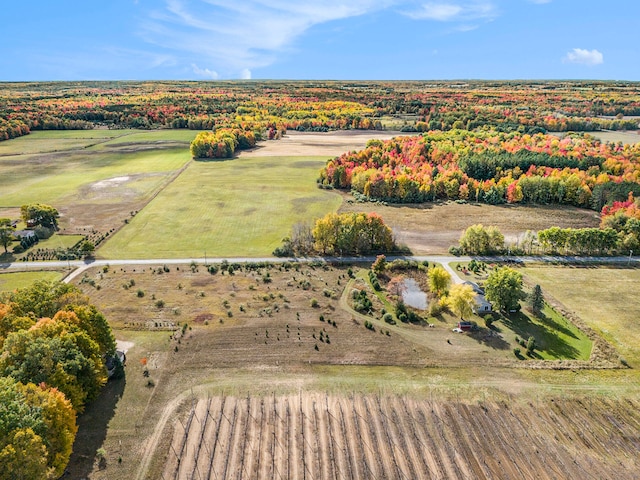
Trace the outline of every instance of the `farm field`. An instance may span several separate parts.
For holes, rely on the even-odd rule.
[[[116,130],[95,129],[91,130],[69,130],[35,131],[25,136],[6,141],[0,142],[0,157],[14,155],[24,155],[40,153],[47,153],[85,149],[121,136],[126,136],[135,132],[135,130]]]
[[[195,469],[212,468],[220,478],[255,478],[254,472],[297,471],[305,467],[312,478],[334,475],[359,478],[363,468],[394,479],[396,468],[407,475],[427,471],[440,478],[463,478],[469,471],[481,478],[492,478],[501,464],[511,476],[547,465],[546,474],[554,479],[566,464],[577,475],[589,466],[605,472],[618,468],[620,478],[631,478],[637,461],[624,453],[638,446],[624,438],[638,423],[634,406],[638,399],[638,374],[633,370],[540,370],[514,358],[510,344],[504,349],[470,336],[450,333],[457,319],[447,315],[433,329],[406,324],[391,326],[371,316],[376,331],[366,330],[363,317],[344,306],[340,288],[351,288],[346,267],[325,269],[321,266],[258,266],[250,272],[236,266],[233,273],[210,273],[201,265],[115,267],[91,270],[74,280],[109,319],[119,340],[128,342],[126,381],[110,383],[105,394],[81,416],[76,453],[69,468],[74,478],[89,474],[96,479],[175,478],[175,452],[185,437],[180,430],[188,421],[192,404],[198,419],[209,418],[205,432],[192,422],[177,478],[185,478]],[[93,468],[92,453],[101,446],[108,452],[108,467],[102,471]],[[301,465],[302,424],[305,430],[305,464]],[[474,439],[487,436],[493,441],[474,444]],[[415,451],[427,452],[421,457],[399,452]],[[620,446],[604,455],[611,441]],[[361,436],[371,448],[353,442]],[[210,416],[201,415],[211,399]],[[311,307],[311,299],[317,299],[319,307]],[[531,444],[539,450],[532,456]],[[216,443],[216,454],[208,457]],[[219,426],[221,434],[210,433]]]
[[[640,270],[634,269],[598,267],[594,268],[576,268],[544,266],[527,266],[523,271],[531,283],[539,283],[544,291],[548,292],[568,309],[575,312],[590,327],[612,344],[632,367],[637,368],[640,364],[640,337],[636,328],[640,304],[640,299],[637,294],[637,286],[640,282]]]
[[[514,243],[528,230],[536,231],[554,226],[569,228],[598,227],[599,223],[599,216],[594,211],[565,206],[496,206],[484,204],[460,204],[453,202],[411,205],[383,205],[372,203],[353,203],[351,196],[344,194],[344,201],[338,212],[378,212],[393,230],[398,242],[407,245],[414,254],[445,254],[451,245],[456,245],[465,229],[472,225],[480,223],[486,226],[494,225],[504,234],[506,243]]]
[[[268,256],[281,242],[282,238],[290,234],[291,226],[299,222],[311,222],[340,206],[341,198],[337,193],[318,189],[315,183],[318,169],[325,163],[326,157],[243,157],[235,160],[207,162],[192,162],[182,174],[99,250],[100,256],[107,258],[172,258],[213,256]]]
[[[63,233],[80,233],[92,229],[105,232],[118,228],[130,216],[130,212],[138,210],[174,176],[190,159],[186,144],[179,148],[147,150],[149,144],[140,143],[132,147],[130,152],[112,151],[106,148],[93,152],[87,149],[72,149],[55,153],[47,153],[24,155],[0,155],[0,207],[18,207],[26,203],[37,202],[53,205],[61,212],[60,225]],[[29,140],[30,135],[2,143],[9,144],[14,141]]]
[[[589,134],[603,141],[610,142],[621,142],[624,144],[631,144],[640,143],[640,135],[635,131],[599,131],[597,132],[590,132]]]
[[[337,395],[302,393],[298,395],[257,397],[214,396],[200,400],[176,426],[162,477],[166,479],[215,478],[412,478],[454,479],[586,478],[595,470],[600,478],[635,478],[637,471],[636,446],[627,440],[640,425],[637,402],[621,402],[609,399],[549,400],[535,403],[482,401],[475,403],[380,395]]]

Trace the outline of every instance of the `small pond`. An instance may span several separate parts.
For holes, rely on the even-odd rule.
[[[427,306],[427,294],[421,290],[419,285],[413,278],[405,278],[403,281],[403,287],[402,297],[405,304],[411,307],[421,310],[426,310]]]

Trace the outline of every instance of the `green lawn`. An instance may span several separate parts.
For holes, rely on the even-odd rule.
[[[26,272],[20,272],[0,273],[0,292],[12,291],[19,288],[27,287],[37,280],[45,280],[54,281],[61,280],[63,276],[63,273],[58,271],[30,271]]]
[[[107,148],[113,146],[117,146],[125,144],[138,144],[151,143],[166,142],[190,144],[199,132],[195,130],[178,129],[180,130],[168,130],[130,131],[125,135],[120,135],[106,142],[95,146],[94,149]]]
[[[63,130],[59,131],[34,131],[28,135],[6,141],[0,142],[0,156],[26,154],[56,152],[86,148],[99,143],[121,136],[125,136],[137,131],[133,130]]]
[[[268,256],[291,231],[291,226],[298,222],[310,222],[331,211],[337,211],[342,199],[337,193],[318,189],[315,182],[318,171],[326,162],[327,157],[263,157],[235,159],[227,161],[195,162],[119,232],[100,249],[98,255],[107,258],[125,258],[202,257],[206,253],[210,256]]]
[[[597,332],[614,345],[620,354],[635,367],[640,366],[640,331],[637,326],[640,315],[640,296],[637,289],[640,284],[640,269],[608,268],[580,268],[541,266],[524,268],[523,272],[532,281],[540,284],[544,292],[548,291],[568,308],[572,310]]]
[[[60,248],[65,249],[73,247],[76,243],[80,241],[83,237],[82,235],[54,235],[47,239],[39,241],[32,249],[36,248],[46,249],[55,249]]]
[[[187,148],[175,148],[177,149],[144,151],[132,153],[95,152],[91,154],[74,152],[64,156],[22,156],[0,157],[0,207],[20,206],[26,203],[37,202],[51,204],[59,208],[62,199],[71,195],[75,201],[80,189],[95,182],[112,178],[130,176],[138,174],[167,173],[178,169],[191,159]],[[153,183],[158,185],[163,179],[158,177]],[[104,197],[109,200],[109,196]]]
[[[573,324],[546,304],[541,315],[537,318],[524,311],[509,317],[505,317],[498,323],[498,327],[505,326],[516,336],[526,341],[531,336],[535,337],[536,347],[533,358],[548,360],[566,359],[583,360],[589,360],[593,342]],[[526,348],[521,346],[522,355],[526,355]],[[507,340],[512,340],[509,334]]]

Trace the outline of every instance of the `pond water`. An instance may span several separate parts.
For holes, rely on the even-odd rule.
[[[427,294],[421,290],[419,285],[413,278],[405,278],[403,281],[404,288],[402,294],[403,302],[407,305],[420,310],[426,310],[427,306]]]

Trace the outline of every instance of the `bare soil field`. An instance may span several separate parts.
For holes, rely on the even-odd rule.
[[[286,156],[322,156],[335,157],[352,150],[360,150],[365,148],[367,140],[378,139],[384,140],[399,136],[407,135],[396,131],[352,130],[348,131],[323,132],[317,133],[289,131],[284,137],[276,141],[261,142],[257,148],[239,153],[239,157]]]
[[[199,400],[175,425],[172,443],[165,453],[164,479],[218,478],[222,479],[289,478],[355,479],[372,478],[492,479],[637,478],[640,418],[640,404],[632,400],[622,401],[599,398],[555,399],[535,403],[486,401],[475,403],[437,401],[403,396],[357,395],[342,396],[314,393],[302,393],[298,395],[257,397],[216,396]]]
[[[350,194],[343,194],[344,200],[339,212],[377,212],[393,230],[398,242],[408,246],[414,254],[445,254],[451,245],[457,245],[461,235],[468,226],[480,223],[486,226],[492,225],[498,227],[504,235],[507,243],[515,243],[526,230],[536,231],[554,226],[569,228],[598,227],[600,218],[595,211],[566,206],[515,206],[511,205],[495,206],[484,204],[459,204],[454,202],[413,205],[384,205],[373,203],[355,203]]]

